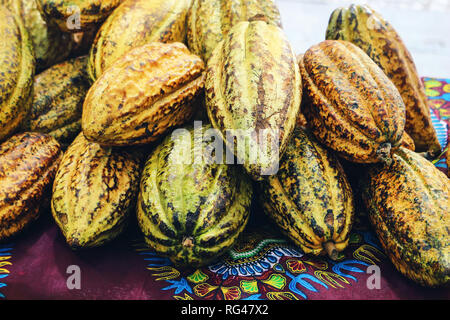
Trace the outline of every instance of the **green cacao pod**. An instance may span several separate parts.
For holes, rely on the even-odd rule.
[[[405,148],[400,148],[394,155],[394,161],[390,167],[373,166],[369,171],[368,176],[363,182],[364,187],[363,198],[368,210],[370,220],[385,251],[396,268],[405,276],[424,286],[444,286],[450,284],[450,180],[430,162],[418,154]]]
[[[137,218],[147,244],[159,253],[170,258],[177,265],[183,265],[192,267],[206,265],[231,248],[247,223],[252,195],[251,181],[240,171],[240,167],[235,165],[217,164],[211,161],[195,161],[195,152],[202,152],[208,145],[202,137],[212,127],[208,125],[195,129],[190,128],[181,134],[169,136],[152,152],[146,163],[142,174],[137,209]]]
[[[394,28],[379,14],[366,5],[352,5],[348,8],[339,8],[332,13],[326,34],[326,39],[350,41],[359,47],[369,55],[393,82],[402,96],[406,109],[406,116],[405,131],[413,138],[418,152],[428,151],[432,155],[438,155],[441,150],[437,135],[431,120],[430,112],[423,84],[418,74],[411,54]]]
[[[336,151],[347,160],[359,163],[375,163],[382,162],[389,163],[391,159],[391,152],[400,146],[404,131],[405,117],[405,106],[398,90],[380,68],[358,47],[347,41],[327,40],[308,48],[300,62],[300,68],[302,75],[305,102],[302,111],[306,118],[308,126],[321,143]]]
[[[20,16],[20,11],[15,7],[9,11],[6,6],[0,5],[0,34],[3,35],[2,44],[0,47],[0,141],[7,139],[21,125],[29,110],[35,66],[35,59],[32,45],[29,39],[27,31]]]
[[[94,81],[121,56],[132,49],[151,42],[184,42],[186,35],[186,16],[189,8],[190,0],[128,0],[119,6],[107,19],[98,32],[90,51],[89,72],[90,77]]]
[[[273,0],[193,0],[188,16],[187,23],[187,41],[189,49],[194,53],[202,57],[207,62],[213,50],[233,26],[239,22],[244,21],[256,16],[264,16],[267,21],[281,27],[281,20],[279,11]]]
[[[192,117],[194,112],[195,100],[203,91],[204,83],[204,65],[202,60],[197,56],[191,54],[183,43],[162,43],[154,42],[134,49],[116,61],[112,67],[105,71],[89,90],[84,102],[82,117],[82,127],[85,137],[90,141],[107,146],[124,146],[150,143],[157,140],[171,128],[182,124]]]
[[[7,239],[19,233],[39,217],[39,210],[44,199],[43,198],[48,195],[51,190],[52,183],[62,156],[60,147],[56,140],[49,136],[44,134],[27,132],[15,135],[11,137],[0,145],[0,241]]]
[[[332,151],[321,146],[312,135],[297,127],[282,158],[278,173],[259,184],[261,190],[260,194],[261,202],[266,212],[289,238],[307,254],[320,255],[326,253],[333,259],[337,258],[338,252],[342,251],[347,247],[354,216],[354,204],[352,190],[345,173],[337,157]]]
[[[208,116],[213,126],[220,131],[223,139],[236,156],[238,163],[242,163],[253,179],[258,180],[276,171],[279,159],[294,129],[301,102],[302,86],[301,78],[296,58],[291,46],[282,30],[278,27],[262,21],[239,22],[229,32],[213,52],[207,64],[205,91]],[[233,138],[230,134],[235,135],[237,141],[236,150]],[[269,149],[276,144],[276,151]],[[244,144],[251,147],[243,149]]]
[[[54,66],[37,75],[34,81],[33,100],[30,112],[24,125],[26,131],[47,133],[59,141],[63,147],[67,147],[79,133],[81,130],[81,118],[83,102],[90,85],[87,73],[87,56],[75,58]]]
[[[87,141],[81,132],[64,154],[55,178],[51,203],[53,217],[61,230],[69,246],[73,249],[87,248],[100,246],[118,236],[126,226],[130,213],[134,208],[134,200],[138,190],[140,171],[142,164],[142,157],[139,153],[122,150],[114,150],[110,148],[103,148],[98,144]]]
[[[48,21],[57,25],[64,32],[79,32],[91,29],[102,23],[123,0],[57,0],[36,0],[43,17]]]

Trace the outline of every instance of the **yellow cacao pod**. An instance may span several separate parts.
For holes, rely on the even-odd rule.
[[[55,178],[51,203],[53,217],[64,235],[69,246],[74,249],[97,247],[117,237],[125,227],[130,213],[134,208],[135,197],[138,191],[139,180],[142,157],[137,153],[121,150],[114,150],[110,148],[103,148],[98,144],[87,141],[81,132],[64,154]]]
[[[116,61],[112,67],[105,71],[89,90],[84,102],[82,117],[82,127],[85,137],[90,141],[107,146],[122,146],[144,144],[157,140],[172,127],[182,124],[192,117],[194,112],[195,100],[203,91],[204,83],[204,65],[202,60],[197,56],[191,54],[183,43],[162,43],[154,42],[134,49]]]
[[[2,43],[0,47],[0,141],[4,140],[13,134],[15,130],[19,127],[26,116],[29,110],[31,95],[35,66],[35,61],[33,48],[26,29],[20,15],[20,12],[17,6],[9,9],[0,4],[0,35],[3,35]]]
[[[90,77],[94,81],[121,56],[136,47],[152,42],[184,42],[186,35],[186,16],[189,8],[190,0],[128,0],[119,6],[108,18],[99,30],[90,51],[89,72]]]

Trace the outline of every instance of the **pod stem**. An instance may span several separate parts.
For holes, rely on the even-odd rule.
[[[185,237],[182,242],[183,247],[192,248],[194,246],[193,239],[192,237]]]
[[[388,142],[380,145],[377,151],[376,151],[378,159],[382,162],[389,166],[392,163],[391,152],[392,147],[390,143]]]
[[[326,252],[331,260],[337,260],[338,256],[338,250],[337,250],[334,242],[332,241],[328,241],[323,244],[323,246]]]

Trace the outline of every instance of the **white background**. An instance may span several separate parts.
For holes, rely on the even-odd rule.
[[[366,3],[388,20],[400,35],[413,56],[420,76],[425,76],[443,78],[450,78],[450,0],[369,0],[361,1],[355,0],[351,1],[341,0],[275,0],[281,13],[283,27],[297,54],[305,51],[311,46],[325,39],[325,33],[330,15],[335,8],[344,6],[346,7],[353,3]]]

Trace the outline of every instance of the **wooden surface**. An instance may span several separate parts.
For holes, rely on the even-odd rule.
[[[305,51],[311,46],[325,39],[325,33],[330,15],[335,8],[343,6],[348,6],[353,3],[367,3],[391,23],[400,35],[413,56],[420,76],[425,76],[446,78],[450,77],[450,0],[375,0],[358,1],[334,0],[276,0],[282,16],[283,27],[296,52],[301,53]]]

